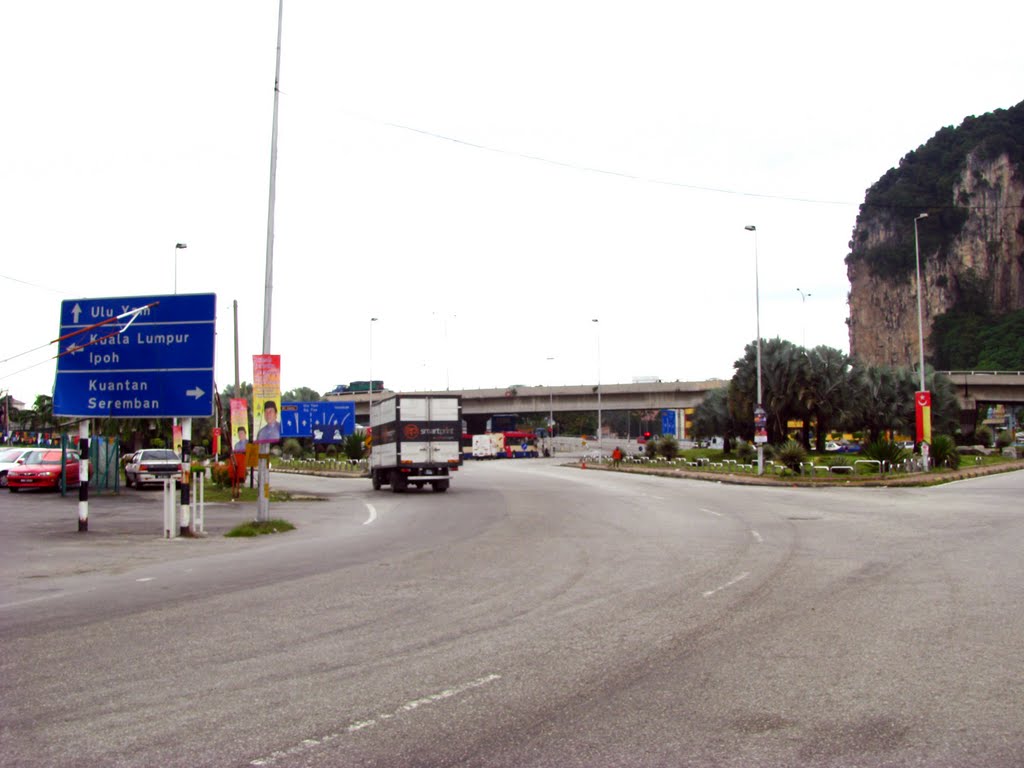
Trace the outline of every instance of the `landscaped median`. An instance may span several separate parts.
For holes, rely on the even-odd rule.
[[[724,483],[754,485],[817,486],[930,486],[970,478],[1024,469],[1024,459],[994,459],[956,469],[933,469],[927,472],[890,471],[886,472],[868,471],[869,464],[851,465],[851,472],[816,474],[812,467],[808,473],[798,474],[788,470],[780,472],[777,465],[766,466],[764,475],[757,475],[756,467],[728,460],[695,462],[691,460],[623,462],[616,466],[609,459],[581,461],[575,465],[591,470],[613,471],[701,480]]]

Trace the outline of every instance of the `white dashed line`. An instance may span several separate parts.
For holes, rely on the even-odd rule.
[[[755,530],[751,530],[751,535],[755,538],[758,543],[763,543],[764,539],[759,532]]]
[[[740,575],[729,582],[721,586],[703,593],[703,597],[707,598],[740,582],[747,578],[750,575],[749,572],[745,572]]]
[[[274,752],[266,756],[251,761],[249,766],[264,766],[271,765],[284,758],[297,756],[310,751],[320,746],[366,729],[374,727],[383,722],[397,718],[426,706],[434,705],[469,691],[500,679],[499,674],[491,674],[445,690],[406,702],[390,713],[381,713],[376,716],[352,722],[337,731],[318,738],[307,738],[292,747]]]
[[[701,508],[701,510],[700,511],[711,514],[717,516],[722,516],[722,513],[718,512],[717,511],[705,508]]]

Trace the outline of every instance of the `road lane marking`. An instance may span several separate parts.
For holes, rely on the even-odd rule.
[[[65,592],[57,592],[57,593],[45,595],[2,604],[0,604],[0,610],[2,610],[36,602],[59,598],[69,594]]]
[[[140,583],[152,581],[154,580],[154,577],[142,577],[144,578],[140,578],[136,579],[136,582]]]
[[[764,539],[758,531],[751,529],[751,533],[758,543],[763,543]]]
[[[377,513],[375,508],[372,504],[366,503],[365,505],[369,511],[369,515],[368,519],[364,521],[363,525],[367,525],[373,523],[377,518]]]
[[[717,511],[705,508],[701,508],[701,510],[700,511],[712,514],[713,515],[721,517],[723,513],[717,512]]]
[[[721,591],[731,587],[744,580],[750,575],[749,572],[744,572],[737,577],[727,583],[716,588],[703,593],[703,597],[707,598]]]
[[[423,707],[437,704],[500,679],[502,675],[490,674],[453,687],[406,702],[391,712],[378,714],[374,717],[354,721],[334,732],[317,738],[307,738],[289,748],[275,751],[266,756],[252,760],[249,766],[267,766],[285,758],[298,756],[343,737],[375,726],[383,722],[398,718]]]

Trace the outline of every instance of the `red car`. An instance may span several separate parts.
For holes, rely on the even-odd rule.
[[[11,468],[7,475],[7,485],[12,493],[25,488],[51,488],[55,490],[60,488],[62,455],[62,451],[58,449],[43,449],[33,451],[24,457],[24,461],[21,465]],[[80,482],[80,473],[79,454],[69,451],[66,456],[66,487],[77,486]]]

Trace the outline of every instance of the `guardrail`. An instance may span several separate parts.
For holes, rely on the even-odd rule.
[[[995,375],[1024,376],[1024,371],[971,371],[961,370],[959,371],[935,371],[937,373],[949,376],[958,375]]]

